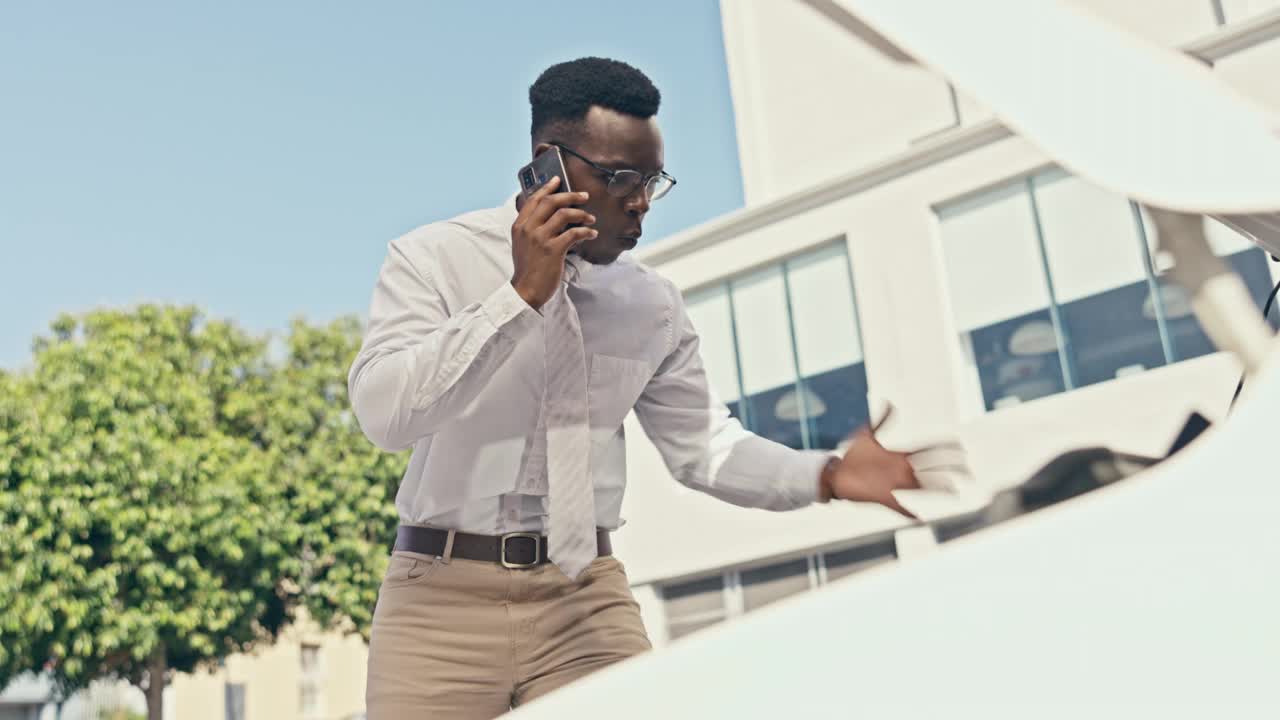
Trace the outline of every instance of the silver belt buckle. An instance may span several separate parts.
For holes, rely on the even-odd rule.
[[[541,536],[536,533],[522,532],[506,533],[501,537],[500,552],[500,564],[504,567],[510,569],[529,569],[537,566],[541,553]],[[514,538],[526,538],[534,540],[534,552],[532,562],[524,563],[516,563],[508,561],[507,556],[507,541]]]

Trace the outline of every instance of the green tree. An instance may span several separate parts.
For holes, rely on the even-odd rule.
[[[288,337],[287,351],[272,377],[269,392],[259,396],[270,404],[260,409],[265,444],[272,459],[273,475],[281,484],[290,509],[290,520],[300,528],[297,556],[302,564],[290,570],[291,586],[314,620],[327,629],[361,633],[366,641],[378,590],[398,520],[392,498],[405,470],[408,455],[383,453],[364,437],[353,417],[347,395],[347,371],[361,344],[361,327],[355,319],[343,318],[318,328],[296,320]]]
[[[0,379],[0,687],[22,671],[46,672],[67,692],[104,676],[126,679],[146,691],[150,718],[160,718],[161,694],[167,677],[274,640],[301,604],[326,626],[365,632],[395,520],[388,494],[403,470],[403,458],[379,453],[361,437],[350,417],[343,380],[359,336],[355,321],[341,321],[319,329],[295,323],[284,359],[272,363],[269,343],[224,322],[206,322],[194,308],[144,306],[132,311],[99,311],[55,321],[52,336],[36,341],[34,370]]]

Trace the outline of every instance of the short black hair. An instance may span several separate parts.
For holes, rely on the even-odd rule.
[[[531,135],[535,142],[553,132],[572,137],[580,131],[580,124],[592,106],[598,106],[647,120],[658,112],[661,98],[658,89],[643,72],[621,61],[596,57],[585,57],[551,66],[542,73],[528,90],[532,114]]]

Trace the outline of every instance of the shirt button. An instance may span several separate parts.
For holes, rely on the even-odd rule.
[[[513,521],[517,519],[518,514],[516,510],[509,510],[507,513],[507,518]]]

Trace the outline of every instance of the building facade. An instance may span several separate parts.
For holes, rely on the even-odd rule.
[[[1156,457],[1165,455],[1191,411],[1217,420],[1227,412],[1240,375],[1235,360],[1214,350],[1190,311],[1187,295],[1164,279],[1170,262],[1155,249],[1151,224],[1139,208],[1060,169],[963,92],[925,69],[893,63],[803,3],[721,0],[722,16],[747,208],[645,247],[638,254],[684,290],[712,384],[749,429],[793,447],[832,448],[870,415],[867,397],[888,399],[903,411],[885,439],[906,448],[949,433],[964,440],[978,481],[992,491],[1021,482],[1061,451],[1096,445]],[[657,645],[894,558],[882,532],[904,524],[883,507],[828,505],[782,514],[733,508],[675,484],[637,425],[628,421],[629,485],[618,546]],[[1075,0],[1077,4],[1150,41],[1183,50],[1213,67],[1228,84],[1280,114],[1280,1],[1189,0]],[[1214,250],[1242,275],[1260,307],[1280,275],[1264,253],[1222,225],[1209,227]]]

